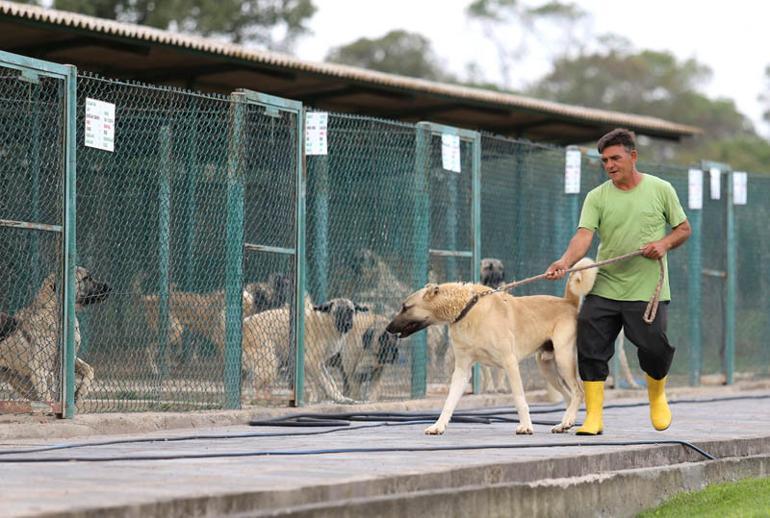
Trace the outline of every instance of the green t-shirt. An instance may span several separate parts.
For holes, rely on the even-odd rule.
[[[600,241],[597,260],[603,260],[632,252],[649,243],[664,238],[667,226],[676,227],[687,219],[675,191],[670,183],[651,175],[643,174],[643,180],[633,189],[626,191],[619,189],[609,180],[589,192],[583,204],[579,226],[598,233]],[[612,300],[635,301],[648,301],[653,294],[659,277],[658,261],[639,256],[626,260],[600,267],[592,293]],[[660,295],[662,301],[670,300],[667,260],[663,257],[666,268],[665,280]]]

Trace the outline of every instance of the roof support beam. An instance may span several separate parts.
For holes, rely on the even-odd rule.
[[[100,38],[89,37],[85,36],[78,36],[62,40],[53,40],[35,44],[16,47],[8,50],[11,52],[25,55],[36,56],[43,56],[65,50],[75,49],[87,47],[105,47],[122,52],[145,56],[149,55],[151,48],[150,44],[136,43],[128,43]]]

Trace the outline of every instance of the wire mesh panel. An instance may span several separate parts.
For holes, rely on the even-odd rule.
[[[89,98],[115,104],[115,152],[83,146],[83,137],[79,137],[78,203],[80,218],[78,237],[79,262],[114,287],[109,299],[83,312],[81,330],[85,343],[80,354],[93,365],[97,375],[92,394],[80,407],[86,411],[115,411],[218,408],[224,405],[223,377],[225,258],[227,182],[231,103],[225,98],[83,76],[79,82],[78,130],[84,128],[85,104]]]
[[[428,280],[433,283],[454,282],[474,282],[475,269],[473,263],[475,259],[474,249],[473,184],[474,140],[458,138],[460,158],[454,165],[459,166],[453,169],[446,141],[448,133],[442,127],[435,127],[430,138],[428,173],[428,185],[430,196],[430,258]],[[427,382],[429,391],[444,391],[454,368],[454,357],[447,327],[443,326],[427,330],[426,337]]]
[[[507,282],[539,274],[562,254],[576,228],[577,195],[564,193],[565,149],[489,135],[482,137],[482,185],[481,194],[482,228],[481,248],[483,260],[496,259],[503,271],[503,281]],[[512,294],[518,296],[537,294],[562,295],[565,283],[561,281],[557,283],[543,281],[518,287]],[[533,358],[521,362],[522,379],[526,389],[543,388],[545,383],[538,371]],[[493,371],[491,380],[483,379],[484,390],[503,391],[508,389],[501,376]],[[488,275],[482,267],[481,277],[482,283]]]
[[[307,259],[307,290],[311,307],[306,314],[305,337],[305,370],[308,402],[334,399],[347,400],[404,399],[410,395],[411,349],[414,338],[400,341],[384,332],[388,321],[395,315],[404,299],[420,282],[427,272],[427,241],[419,239],[422,216],[417,210],[417,200],[427,194],[426,188],[415,184],[415,129],[412,125],[342,114],[330,113],[328,119],[328,154],[308,156]]]
[[[298,158],[297,150],[299,135],[300,111],[283,111],[261,104],[249,103],[244,120],[244,220],[244,291],[254,304],[246,312],[243,330],[244,402],[285,406],[294,400],[296,343],[294,327],[297,238],[296,206]]]
[[[473,191],[475,141],[475,135],[464,136],[453,134],[453,129],[431,124],[427,155],[427,174],[429,193],[430,258],[428,280],[432,283],[457,282],[474,282],[474,242]],[[446,325],[429,330],[426,334],[426,355],[427,379],[429,391],[444,391],[454,367],[454,357]],[[456,139],[460,159],[452,161],[452,138]]]
[[[0,64],[0,181],[4,187],[0,191],[0,276],[0,412],[29,409],[29,402],[43,402],[61,412],[62,386],[62,311],[64,279],[63,264],[63,230],[65,171],[65,122],[66,82],[60,77],[51,77],[31,71],[24,67],[6,68],[3,58]]]
[[[711,380],[715,379],[722,383],[724,372],[725,334],[724,316],[725,312],[725,284],[727,264],[726,257],[727,239],[724,179],[725,175],[720,173],[719,183],[720,199],[712,199],[710,186],[709,171],[706,170],[707,182],[704,192],[701,230],[702,264],[702,305],[701,310],[702,320],[702,374]]]
[[[734,205],[735,215],[737,266],[736,335],[736,379],[761,376],[767,376],[770,365],[770,342],[767,338],[770,334],[770,229],[767,224],[770,219],[770,176],[749,174],[746,205]]]

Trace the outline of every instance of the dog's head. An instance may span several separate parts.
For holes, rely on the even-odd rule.
[[[480,278],[481,284],[492,288],[496,288],[504,283],[504,275],[505,275],[503,263],[499,259],[491,258],[484,258],[481,262],[481,267]]]
[[[371,325],[365,332],[362,337],[363,346],[364,350],[373,354],[376,359],[376,365],[381,366],[394,363],[398,360],[399,354],[399,347],[398,349],[399,340],[397,336],[376,325]]]
[[[425,287],[409,295],[403,303],[399,312],[387,326],[387,331],[401,338],[409,336],[429,326],[443,321],[437,314],[437,310],[441,305],[441,299],[446,298],[440,285],[428,283]]]
[[[277,272],[273,272],[268,278],[268,282],[271,286],[273,291],[273,303],[274,307],[279,307],[286,303],[290,298],[293,286],[292,279],[287,275]]]
[[[76,272],[76,306],[84,306],[96,303],[103,302],[107,298],[111,291],[110,286],[106,283],[96,280],[86,268],[81,267],[77,267]]]
[[[76,309],[106,300],[111,291],[110,286],[106,283],[96,280],[86,268],[82,267],[76,267],[75,294],[75,303]],[[44,281],[42,286],[38,294],[38,300],[54,301],[60,287],[60,283],[58,283],[58,274],[52,272]]]
[[[253,302],[250,314],[258,313],[263,311],[280,307],[287,303],[290,299],[292,288],[292,279],[288,276],[282,273],[273,272],[268,278],[266,282],[255,282],[249,283],[244,286],[244,291],[248,292]]]
[[[319,312],[328,314],[333,318],[335,329],[341,334],[346,334],[352,329],[354,315],[358,312],[367,312],[368,308],[357,304],[348,299],[342,298],[336,298],[328,301],[320,305],[313,306],[313,310]]]

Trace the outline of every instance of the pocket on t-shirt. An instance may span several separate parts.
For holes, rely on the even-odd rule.
[[[665,219],[662,213],[654,211],[646,211],[641,213],[640,218],[640,236],[642,241],[641,245],[663,238],[665,225]]]

